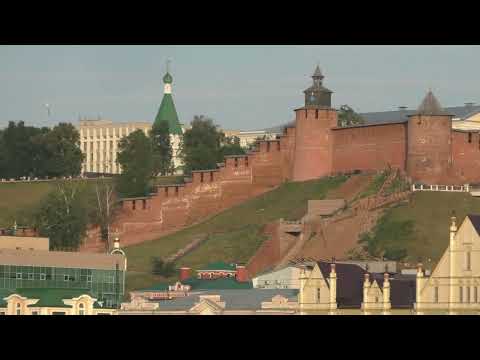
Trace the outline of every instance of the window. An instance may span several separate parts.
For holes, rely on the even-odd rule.
[[[466,296],[466,302],[469,303],[470,303],[470,286],[467,286],[466,291],[467,289]]]
[[[477,303],[478,301],[478,288],[476,285],[474,288],[474,302]]]
[[[437,285],[434,289],[434,302],[437,303],[439,302],[439,289]]]
[[[38,315],[38,311],[32,311],[32,315]]]
[[[17,280],[21,280],[22,278],[22,273],[16,273],[16,278]]]
[[[375,303],[378,303],[378,297],[375,297]]]
[[[468,143],[471,143],[472,141],[472,134],[470,133],[468,133]]]
[[[28,276],[28,280],[34,280],[34,274],[33,273],[29,273]]]
[[[87,275],[87,283],[91,283],[92,281],[92,275]]]
[[[0,312],[0,315],[5,315],[5,312]]]
[[[40,280],[46,280],[46,274],[42,273],[40,275]]]
[[[317,298],[317,303],[320,303],[320,290],[322,289],[318,288],[317,289],[317,296],[316,300]]]
[[[21,315],[21,307],[20,303],[17,303],[16,306],[16,315]]]
[[[85,312],[84,305],[85,304],[81,303],[79,305],[79,315],[85,315]]]
[[[459,288],[459,302],[462,303],[463,303],[463,288],[461,285]]]
[[[466,252],[466,270],[469,271],[471,270],[471,254],[468,250],[468,252]]]
[[[69,281],[69,275],[64,275],[64,281]]]

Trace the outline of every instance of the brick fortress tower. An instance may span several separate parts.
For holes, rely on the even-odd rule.
[[[429,91],[417,111],[414,115],[409,116],[408,126],[407,163],[407,172],[413,181],[420,181],[432,184],[448,183],[452,168],[452,115],[447,114],[431,91]]]
[[[303,181],[318,178],[330,174],[332,170],[332,139],[331,128],[337,126],[337,114],[335,109],[331,108],[331,91],[322,85],[323,76],[318,65],[312,77],[313,81],[312,86],[305,90],[305,106],[295,110],[296,116],[296,125],[293,176],[293,181]]]

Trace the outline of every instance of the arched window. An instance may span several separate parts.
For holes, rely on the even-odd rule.
[[[16,315],[21,315],[21,305],[22,304],[18,303],[16,305]]]
[[[79,305],[79,315],[85,315],[85,312],[84,305],[85,304],[81,303]]]

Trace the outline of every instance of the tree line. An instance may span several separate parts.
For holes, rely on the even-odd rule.
[[[78,176],[81,171],[83,156],[79,146],[80,142],[80,136],[78,131],[72,124],[60,123],[52,128],[27,126],[21,121],[17,123],[10,121],[6,129],[0,130],[0,178],[38,177],[42,178],[49,177]]]
[[[148,136],[141,130],[137,130],[121,140],[119,144],[119,153],[117,159],[122,168],[122,172],[118,179],[118,192],[125,197],[138,197],[148,195],[151,191],[151,178],[160,175],[168,175],[173,173],[174,168],[172,163],[173,153],[170,141],[168,123],[164,121],[154,126]],[[177,155],[183,163],[182,170],[184,175],[189,176],[195,170],[215,169],[218,163],[223,161],[225,155],[245,155],[245,151],[240,145],[239,137],[227,137],[209,117],[202,116],[195,116],[191,123],[191,128],[185,131]]]
[[[174,171],[172,147],[168,123],[161,121],[159,125],[154,125],[148,135],[139,129],[119,141],[119,151],[117,159],[123,173],[110,179],[98,179],[87,183],[83,181],[58,181],[53,189],[25,219],[38,230],[39,234],[50,238],[50,246],[52,250],[78,249],[86,233],[89,224],[98,226],[106,250],[111,250],[112,243],[110,226],[117,212],[120,198],[147,196],[151,191],[155,176],[171,175]],[[21,122],[17,124],[11,122],[7,128],[0,133],[0,176],[5,178],[26,176],[37,177],[75,176],[80,174],[83,155],[79,147],[79,133],[72,125],[61,123],[52,129],[30,127]],[[227,137],[213,122],[213,120],[204,116],[195,116],[191,124],[191,128],[185,131],[178,155],[183,161],[183,173],[188,176],[194,170],[217,168],[217,162],[223,161],[224,155],[244,154],[245,150],[241,148],[239,139]]]

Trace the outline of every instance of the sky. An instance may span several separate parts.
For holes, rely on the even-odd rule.
[[[216,46],[64,45],[6,46],[0,47],[0,129],[11,121],[23,120],[28,125],[51,126],[61,122],[78,123],[79,118],[105,118],[116,122],[139,121],[153,121],[163,96],[162,78],[165,72],[167,59],[171,59],[170,69],[173,76],[173,95],[180,121],[188,124],[196,114],[208,116],[224,129],[255,130],[283,124],[294,119],[294,109],[303,106],[303,90],[311,85],[311,79],[315,66],[319,64],[325,77],[323,85],[333,91],[332,105],[336,107],[347,103],[357,112],[396,110],[400,106],[407,106],[410,110],[417,107],[430,87],[443,106],[460,106],[467,102],[480,103],[478,91],[480,76],[478,65],[480,46],[291,46]],[[45,104],[50,104],[50,117]]]

